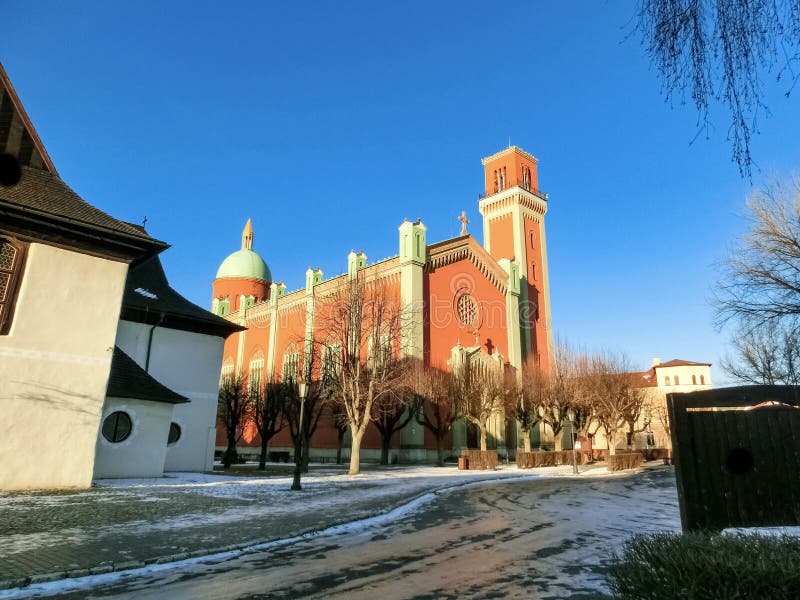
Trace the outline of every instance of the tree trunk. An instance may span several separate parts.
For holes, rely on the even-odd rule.
[[[339,430],[337,440],[337,444],[336,463],[337,465],[341,464],[342,452],[342,448],[345,434],[347,430]]]
[[[381,450],[380,465],[389,465],[389,455],[390,447],[391,435],[387,435],[383,433],[381,435]]]
[[[479,426],[480,436],[480,450],[484,452],[487,451],[487,432],[485,426]]]
[[[262,435],[261,442],[261,448],[259,460],[259,470],[265,470],[266,464],[267,453],[268,445],[268,441]]]
[[[306,438],[303,442],[302,460],[301,467],[301,472],[305,474],[309,472],[310,450],[310,439]]]
[[[563,440],[564,430],[562,429],[556,433],[554,431],[554,451],[563,451]]]
[[[350,465],[348,473],[350,475],[356,475],[360,473],[360,449],[363,433],[359,434],[353,433],[352,438],[351,448]]]
[[[442,467],[444,466],[444,459],[443,436],[436,436],[437,463],[437,466]]]
[[[302,455],[299,436],[293,440],[294,454],[294,462],[297,468],[302,469]]]
[[[615,455],[616,451],[615,434],[611,433],[606,433],[608,451],[609,455]]]
[[[235,461],[237,457],[236,447],[235,432],[232,434],[229,432],[227,436],[227,447],[223,455],[223,465],[225,469],[229,469]]]
[[[529,453],[531,452],[531,445],[530,430],[526,431],[523,431],[524,448],[524,452]]]

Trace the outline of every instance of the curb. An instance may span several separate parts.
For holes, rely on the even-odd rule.
[[[208,556],[230,553],[248,554],[267,550],[269,546],[285,545],[318,536],[326,532],[349,525],[376,519],[408,506],[414,505],[429,496],[428,501],[443,493],[448,493],[459,489],[479,486],[491,483],[504,483],[540,479],[551,479],[552,477],[532,473],[460,482],[435,489],[424,491],[378,512],[370,513],[357,519],[334,522],[322,528],[309,529],[288,537],[262,539],[210,548],[200,549],[138,560],[129,560],[117,562],[103,562],[93,567],[68,569],[60,570],[42,574],[5,580],[0,580],[0,592],[21,591],[33,585],[114,573],[131,572],[155,565],[166,567],[171,564],[198,559]]]

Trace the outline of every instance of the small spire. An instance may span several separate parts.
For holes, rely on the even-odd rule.
[[[252,250],[253,240],[253,229],[251,219],[248,219],[243,231],[242,236],[242,249]]]

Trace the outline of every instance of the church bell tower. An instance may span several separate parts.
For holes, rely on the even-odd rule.
[[[538,190],[537,158],[516,146],[511,147],[481,160],[485,170],[485,191],[479,203],[479,210],[483,218],[484,247],[496,260],[515,259],[520,266],[520,332],[523,359],[531,356],[544,368],[549,368],[552,351],[552,336],[544,217],[547,210],[548,196]]]

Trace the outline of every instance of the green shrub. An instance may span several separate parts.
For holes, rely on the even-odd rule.
[[[618,600],[710,599],[776,599],[800,598],[800,539],[787,536],[769,537],[754,535],[727,535],[703,533],[663,534],[633,536],[626,544],[621,558],[616,556],[608,574],[609,587]]]

